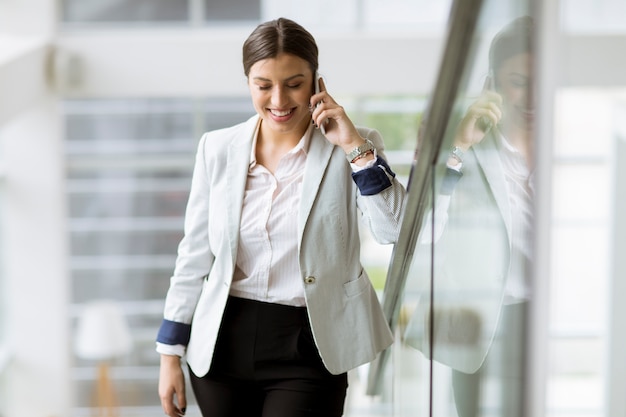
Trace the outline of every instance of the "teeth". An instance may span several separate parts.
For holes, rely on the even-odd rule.
[[[280,117],[288,115],[293,111],[291,110],[282,111],[274,110],[270,110],[272,114],[273,114]]]

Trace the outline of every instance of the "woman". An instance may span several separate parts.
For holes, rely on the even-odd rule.
[[[478,162],[476,168],[481,170],[503,217],[507,238],[507,254],[501,258],[506,261],[498,321],[489,354],[476,372],[453,371],[452,379],[457,409],[461,417],[473,417],[481,415],[486,403],[495,404],[500,416],[525,416],[524,379],[526,332],[526,306],[531,294],[532,237],[534,184],[532,174],[534,170],[533,151],[534,105],[532,91],[533,85],[532,20],[528,17],[522,17],[510,23],[493,38],[490,50],[490,74],[483,97],[472,105],[460,125],[454,146],[463,153],[473,150]],[[501,391],[498,401],[488,400],[485,394],[485,382],[490,379],[496,379]],[[465,174],[467,170],[461,158],[453,157],[449,165]],[[462,182],[457,187],[461,193]]]
[[[436,204],[434,235],[421,238],[424,243],[435,242],[433,259],[437,262],[434,267],[435,305],[432,310],[426,296],[422,298],[407,330],[407,342],[423,351],[428,356],[451,367],[455,402],[460,417],[480,416],[487,407],[492,415],[524,416],[523,389],[526,305],[531,296],[531,283],[533,204],[533,142],[534,110],[532,90],[533,76],[533,60],[532,47],[533,25],[530,17],[521,17],[506,25],[492,41],[489,52],[489,74],[482,96],[471,105],[459,124],[447,161],[447,169]],[[430,311],[434,311],[432,346],[424,326],[430,328]],[[486,381],[498,390],[485,392]],[[425,270],[421,276],[430,276],[430,270]],[[424,230],[431,231],[429,224]]]
[[[282,18],[259,25],[243,44],[243,65],[256,115],[240,125],[204,134],[199,144],[185,222],[185,230],[165,304],[164,319],[157,338],[157,350],[161,355],[159,393],[164,411],[169,417],[183,414],[187,404],[180,358],[185,354],[195,397],[204,416],[342,416],[347,386],[347,370],[368,362],[392,343],[392,336],[368,277],[360,262],[358,223],[361,213],[379,243],[394,243],[398,235],[405,191],[384,159],[382,137],[374,130],[355,127],[344,111],[327,92],[321,80],[319,93],[314,93],[319,52],[312,35],[295,22]]]

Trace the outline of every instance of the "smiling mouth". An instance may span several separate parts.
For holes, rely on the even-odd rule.
[[[269,109],[270,113],[275,116],[278,117],[284,117],[289,115],[295,110],[293,109],[285,110],[281,111],[274,109]]]
[[[535,110],[532,108],[525,108],[517,107],[518,111],[526,117],[533,117],[535,113]]]

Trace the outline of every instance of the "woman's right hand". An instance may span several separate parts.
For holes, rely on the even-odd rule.
[[[502,97],[496,92],[489,90],[485,90],[479,99],[471,104],[460,123],[455,137],[454,146],[460,147],[463,151],[467,151],[470,147],[482,141],[489,129],[485,127],[485,121],[492,126],[496,126],[499,122],[502,116],[501,105],[502,107]]]
[[[173,417],[179,417],[185,414],[186,408],[185,381],[180,358],[175,355],[169,355],[161,354],[159,384],[158,391],[162,407],[166,415]]]

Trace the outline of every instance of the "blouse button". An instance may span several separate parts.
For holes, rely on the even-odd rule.
[[[307,276],[304,280],[306,284],[314,284],[316,280],[316,278],[312,276]]]

